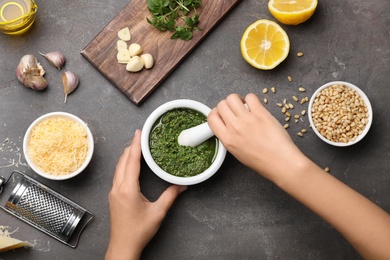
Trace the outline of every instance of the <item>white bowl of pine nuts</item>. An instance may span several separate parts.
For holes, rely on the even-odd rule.
[[[308,110],[308,117],[312,128],[316,135],[325,142],[332,145],[342,147],[353,145],[362,140],[369,130],[373,119],[373,113],[370,101],[362,90],[350,83],[341,81],[333,81],[325,84],[315,91],[310,100]]]

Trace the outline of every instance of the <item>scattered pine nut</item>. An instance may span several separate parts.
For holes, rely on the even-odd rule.
[[[284,114],[288,117],[291,117],[291,114],[288,112],[287,112]]]
[[[289,128],[289,124],[285,124],[283,127],[285,128],[283,129],[288,129]]]
[[[289,76],[287,78],[289,82],[292,82],[292,78],[293,77]]]
[[[298,115],[294,115],[295,120],[296,119],[299,119],[301,117]]]
[[[301,113],[302,117],[303,116],[306,114],[306,110],[302,110]]]
[[[301,92],[305,92],[306,91],[305,88],[301,87],[300,86],[298,90]]]
[[[264,103],[267,104],[268,104],[268,99],[266,98],[264,98]]]
[[[286,117],[285,120],[286,122],[290,121],[290,117]]]
[[[299,100],[296,96],[292,96],[293,100],[297,102]]]
[[[276,103],[277,106],[281,107],[284,106],[280,103]]]
[[[302,129],[301,132],[302,133],[306,133],[308,131],[306,129]]]
[[[293,109],[294,107],[290,102],[288,105],[289,109]]]
[[[297,55],[299,57],[301,57],[305,54],[302,52],[298,52]]]
[[[303,137],[303,134],[300,132],[298,132],[297,135],[301,137]]]
[[[330,168],[329,167],[325,167],[324,171],[329,172],[330,170]]]
[[[286,107],[283,107],[281,111],[282,113],[286,113],[287,111]]]
[[[272,87],[271,89],[272,93],[276,93],[276,91],[275,87]]]

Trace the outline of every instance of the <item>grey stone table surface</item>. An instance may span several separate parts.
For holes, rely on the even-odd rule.
[[[193,99],[212,107],[231,93],[245,94],[251,92],[269,100],[267,107],[283,125],[284,117],[275,103],[296,95],[300,98],[311,96],[318,87],[329,81],[342,80],[356,84],[367,94],[373,106],[374,120],[368,135],[356,146],[345,148],[337,148],[324,143],[310,130],[307,115],[287,130],[298,147],[321,167],[329,167],[332,175],[364,195],[390,213],[390,125],[389,121],[390,101],[390,2],[386,0],[367,1],[363,0],[320,1],[314,16],[306,23],[296,26],[282,26],[290,36],[291,46],[289,57],[273,71],[261,71],[253,68],[242,59],[239,46],[242,33],[250,24],[259,19],[275,20],[267,10],[267,1],[242,0],[156,90],[138,108],[112,85],[80,55],[81,51],[128,2],[124,0],[58,1],[37,0],[39,10],[35,24],[27,34],[19,37],[0,35],[0,173],[5,176],[15,169],[26,173],[93,212],[95,218],[83,233],[78,247],[73,249],[64,245],[0,210],[0,224],[17,231],[12,236],[35,244],[33,249],[20,249],[0,254],[0,259],[102,259],[109,240],[109,214],[107,198],[117,160],[133,136],[134,131],[141,128],[148,115],[158,106],[168,101],[181,98]],[[228,154],[219,172],[206,182],[190,187],[176,202],[169,212],[158,233],[144,250],[142,259],[361,259],[358,254],[335,229],[271,183],[237,161],[232,155]],[[91,128],[95,139],[95,152],[91,163],[81,175],[68,181],[49,181],[34,174],[26,165],[22,151],[22,142],[25,131],[33,120],[47,112],[62,111],[73,113],[87,122]],[[67,58],[65,70],[75,71],[80,77],[80,87],[68,97],[68,101],[64,104],[60,72],[51,67],[40,57],[47,71],[46,78],[50,85],[44,92],[36,92],[22,86],[16,79],[15,68],[23,54],[33,54],[38,56],[38,52],[61,51]],[[169,184],[160,179],[142,161],[141,188],[147,198],[154,201]],[[277,93],[262,94],[263,87],[276,87]],[[303,128],[309,129],[302,139],[296,133]],[[306,109],[306,105],[296,104],[296,111]],[[298,86],[304,86],[307,92],[299,93]],[[304,52],[304,57],[297,57],[296,52]],[[292,82],[287,80],[288,75],[292,77]]]

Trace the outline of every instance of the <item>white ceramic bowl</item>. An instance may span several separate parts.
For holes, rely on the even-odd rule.
[[[63,112],[54,112],[43,115],[38,118],[30,125],[25,134],[23,142],[23,150],[25,158],[28,164],[32,170],[41,176],[48,179],[55,180],[63,180],[72,178],[79,174],[86,168],[90,161],[92,157],[94,149],[94,143],[92,134],[89,128],[85,122],[78,117],[72,114]],[[39,123],[46,119],[52,117],[66,117],[71,119],[77,122],[84,127],[87,132],[88,140],[88,145],[89,149],[88,150],[86,159],[82,165],[77,170],[70,174],[57,176],[43,171],[31,160],[28,154],[28,141],[30,137],[32,129]]]
[[[368,132],[371,126],[373,119],[373,113],[371,104],[368,98],[363,91],[356,86],[350,83],[342,81],[336,81],[330,82],[325,84],[316,90],[316,91],[312,96],[309,103],[308,110],[308,117],[313,130],[318,137],[322,140],[327,143],[335,146],[342,147],[349,146],[355,144],[364,138],[364,137]],[[354,140],[346,143],[342,142],[335,142],[328,139],[321,135],[315,126],[312,117],[312,107],[315,99],[320,92],[324,89],[336,84],[343,85],[352,89],[356,91],[364,101],[364,102],[367,107],[369,116],[368,117],[368,121],[364,129],[360,135]]]
[[[207,116],[211,109],[205,105],[199,102],[191,100],[185,99],[181,99],[168,102],[162,105],[153,111],[147,119],[144,125],[142,130],[141,143],[142,153],[145,160],[148,165],[154,173],[162,179],[166,181],[174,184],[183,185],[190,185],[197,184],[204,181],[208,179],[216,173],[222,164],[225,158],[226,154],[226,149],[219,140],[217,154],[215,159],[211,166],[203,172],[197,175],[189,177],[181,177],[170,174],[160,168],[154,160],[151,154],[149,147],[149,137],[153,126],[157,119],[168,111],[177,108],[187,108],[195,110],[202,113]]]

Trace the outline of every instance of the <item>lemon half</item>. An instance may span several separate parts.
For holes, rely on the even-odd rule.
[[[318,0],[270,0],[268,4],[268,8],[272,15],[280,22],[287,25],[297,25],[302,23],[309,19],[314,13],[316,9],[318,4]]]
[[[263,19],[264,20],[259,20],[252,24],[245,30],[240,43],[241,52],[244,59],[251,65],[256,68],[264,70],[271,70],[281,63],[288,55],[290,47],[290,42],[287,33],[276,23],[272,21]]]

